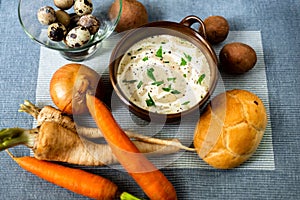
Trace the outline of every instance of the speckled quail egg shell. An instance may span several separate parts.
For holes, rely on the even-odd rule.
[[[38,20],[41,24],[45,25],[49,25],[55,22],[56,20],[55,10],[52,7],[48,6],[44,6],[39,9],[37,14]]]
[[[63,23],[62,24],[66,27],[68,27],[70,23],[70,17],[68,13],[62,10],[57,10],[56,13],[57,22]]]
[[[82,26],[88,29],[91,35],[94,35],[99,29],[100,25],[100,21],[94,16],[90,14],[82,16],[81,16],[78,22],[78,25]]]
[[[67,33],[67,29],[65,27],[62,23],[52,23],[52,24],[48,26],[47,33],[49,38],[54,41],[62,41]]]
[[[74,10],[77,15],[81,16],[92,13],[93,9],[93,5],[91,0],[76,0],[74,4]]]
[[[63,10],[66,10],[72,7],[74,3],[74,0],[53,0],[56,7],[57,7]]]
[[[87,43],[90,39],[91,36],[87,28],[80,26],[78,26],[70,30],[66,37],[65,36],[65,41],[66,45],[72,48],[76,47],[80,47]]]
[[[69,14],[70,18],[70,22],[68,27],[69,29],[70,30],[75,27],[78,26],[77,24],[80,18],[81,17],[76,14],[76,13],[73,13]]]

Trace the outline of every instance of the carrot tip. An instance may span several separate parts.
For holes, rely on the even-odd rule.
[[[121,200],[142,200],[134,196],[133,195],[126,192],[123,192],[120,197]]]

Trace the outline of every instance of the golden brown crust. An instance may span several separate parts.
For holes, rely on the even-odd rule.
[[[208,106],[206,110],[200,118],[197,124],[194,135],[194,145],[200,157],[207,163],[216,168],[227,169],[235,167],[246,161],[256,150],[261,140],[267,124],[267,117],[265,108],[263,102],[254,94],[248,91],[236,89],[222,93],[215,97]]]
[[[244,90],[233,90],[228,93],[236,97],[242,103],[245,115],[248,123],[249,123],[255,127],[259,130],[263,130],[266,128],[267,122],[267,117],[265,107],[261,99],[254,94],[246,91]]]

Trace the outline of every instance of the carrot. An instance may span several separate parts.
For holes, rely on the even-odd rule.
[[[32,157],[27,156],[21,157],[14,157],[9,151],[9,154],[16,163],[21,167],[26,170],[47,181],[64,188],[76,193],[90,198],[97,199],[113,199],[119,195],[118,191],[118,187],[116,184],[105,178],[97,175],[92,174],[80,169],[75,169],[67,167],[46,161],[42,161]]]
[[[64,127],[74,132],[76,132],[81,136],[89,138],[96,138],[103,137],[102,132],[97,128],[92,128],[76,125],[72,118],[68,115],[64,115],[61,111],[51,106],[47,105],[42,108],[43,109],[39,108],[26,99],[24,102],[25,103],[20,105],[19,112],[25,112],[33,116],[37,120],[37,124],[40,125],[45,121],[50,122],[55,122]],[[148,143],[177,147],[178,148],[189,151],[196,151],[195,148],[190,148],[183,145],[181,143],[178,139],[173,139],[169,140],[150,137],[143,135],[131,132],[132,131],[125,131],[126,134],[131,138]]]
[[[163,173],[156,168],[137,148],[128,137],[125,133],[119,126],[113,117],[111,113],[104,103],[95,97],[88,93],[87,92],[86,98],[86,102],[90,113],[95,121],[97,125],[103,133],[104,137],[110,146],[114,154],[124,168],[132,177],[143,190],[147,196],[151,199],[159,200],[168,199],[177,199],[175,188],[173,186],[163,174]]]

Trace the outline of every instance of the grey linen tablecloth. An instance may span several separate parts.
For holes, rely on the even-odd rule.
[[[300,87],[297,82],[300,76],[300,53],[300,0],[291,1],[259,0],[248,1],[244,0],[214,1],[190,0],[144,0],[143,2],[149,13],[150,21],[165,20],[178,22],[187,15],[196,15],[203,19],[211,15],[221,15],[228,19],[232,31],[260,31],[261,36],[267,81],[274,159],[274,170],[235,169],[226,171],[207,168],[167,168],[162,170],[175,187],[178,195],[178,199],[300,199],[300,164],[299,107]],[[1,61],[0,76],[0,86],[2,97],[0,101],[0,128],[13,127],[17,126],[25,128],[31,128],[33,123],[32,118],[26,115],[17,112],[19,105],[25,98],[35,102],[40,53],[40,47],[26,36],[18,22],[17,9],[17,1],[0,1],[0,57]],[[23,170],[12,161],[5,152],[0,152],[0,199],[85,199],[85,198],[42,180]],[[124,172],[108,168],[83,168],[89,171],[106,177],[118,184],[120,188],[140,197],[146,198],[134,181]],[[14,152],[28,153],[24,147],[14,148]]]

